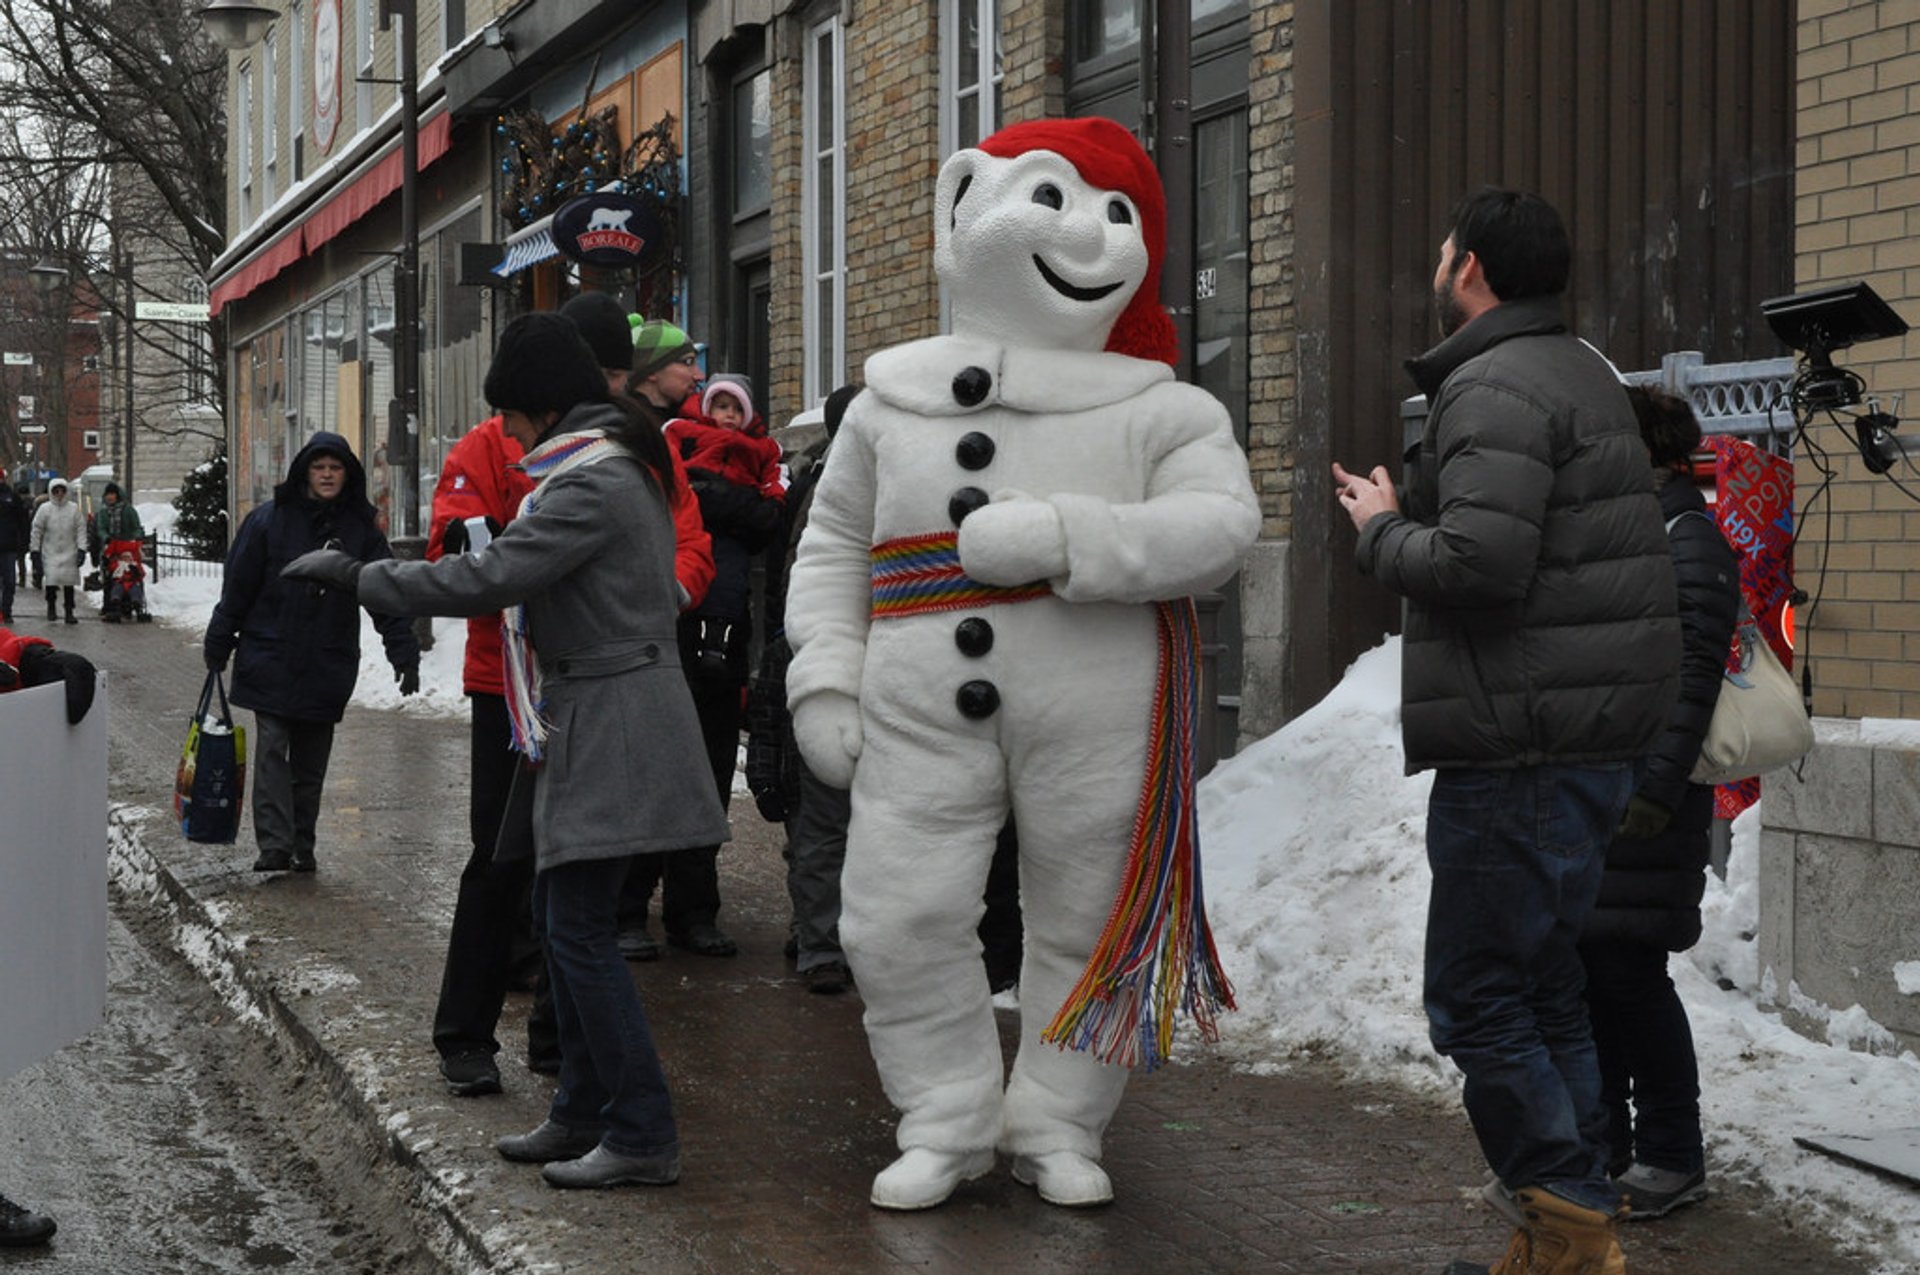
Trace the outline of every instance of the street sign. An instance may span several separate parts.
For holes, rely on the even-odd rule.
[[[48,431],[48,426],[41,424],[20,424],[17,431],[23,435],[45,435]]]
[[[22,422],[32,420],[35,414],[36,402],[36,396],[26,394],[18,395],[17,419]]]
[[[204,322],[208,320],[210,307],[208,303],[180,303],[141,300],[136,303],[136,319],[184,322]]]
[[[8,351],[4,353],[4,366],[32,366],[34,362],[33,354]]]

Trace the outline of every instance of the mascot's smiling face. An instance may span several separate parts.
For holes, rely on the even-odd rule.
[[[978,149],[958,150],[942,167],[936,193],[935,267],[952,300],[954,332],[1016,347],[1098,350],[1148,274],[1150,262],[1139,209],[1127,194],[1090,185],[1067,159],[1050,150],[1035,150],[1010,158],[998,158]]]

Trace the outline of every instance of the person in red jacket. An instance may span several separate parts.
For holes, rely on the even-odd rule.
[[[500,1092],[495,1032],[512,972],[514,940],[530,927],[531,860],[495,863],[494,849],[515,765],[506,704],[500,617],[496,614],[469,619],[462,683],[470,703],[470,859],[461,876],[433,1030],[441,1071],[454,1095],[469,1096]],[[494,415],[474,428],[450,449],[433,497],[427,559],[436,560],[448,553],[476,552],[514,517],[534,484],[517,466],[525,449],[503,431],[502,418]],[[625,311],[606,294],[586,292],[560,311],[579,327],[616,392],[627,379],[633,350]],[[710,542],[682,470],[671,509],[675,527],[675,578],[681,589],[683,609],[701,602],[715,573]],[[558,1069],[557,1034],[542,985],[529,1021],[529,1067],[542,1073]]]

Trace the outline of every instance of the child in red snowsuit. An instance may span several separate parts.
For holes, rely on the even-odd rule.
[[[716,574],[705,599],[696,610],[682,617],[682,657],[688,668],[744,685],[747,677],[750,575],[753,556],[767,545],[781,523],[787,482],[779,444],[769,437],[764,419],[754,411],[749,383],[742,377],[720,372],[710,381],[696,403],[690,395],[683,409],[688,413],[664,426],[670,448],[682,458],[711,540]]]

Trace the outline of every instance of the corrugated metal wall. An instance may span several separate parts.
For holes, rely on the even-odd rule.
[[[1291,571],[1289,713],[1309,707],[1355,656],[1398,625],[1398,602],[1351,570],[1354,531],[1332,501],[1326,463],[1398,464],[1400,399],[1413,391],[1400,363],[1437,340],[1430,302],[1431,280],[1449,209],[1461,194],[1484,183],[1538,190],[1566,217],[1576,254],[1570,306],[1577,331],[1627,369],[1654,366],[1671,349],[1698,349],[1715,361],[1784,353],[1759,320],[1758,301],[1791,290],[1793,161],[1792,0],[1301,0],[1295,11],[1295,197],[1300,386]]]

